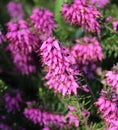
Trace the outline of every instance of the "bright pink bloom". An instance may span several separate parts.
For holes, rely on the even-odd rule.
[[[97,102],[96,101],[95,105],[98,106],[98,112],[102,114],[102,117],[106,123],[109,127],[109,129],[107,130],[115,130],[115,128],[118,128],[118,106],[117,108],[118,97],[114,95],[118,95],[113,92],[111,92],[111,90],[108,92],[107,92],[103,90],[101,92],[101,95]]]
[[[83,37],[85,38],[81,38],[76,40],[76,44],[72,47],[72,52],[71,52],[72,54],[76,59],[78,63],[87,64],[87,62],[88,62],[92,61],[90,62],[102,61],[103,57],[102,49],[100,44],[96,38],[92,37]]]
[[[90,3],[95,5],[96,6],[100,8],[104,8],[109,2],[109,0],[90,0]]]
[[[19,91],[15,91],[13,94],[7,93],[4,95],[5,108],[6,108],[8,112],[12,112],[15,113],[15,112],[20,110],[20,105],[22,102],[21,93]]]
[[[96,67],[96,62],[98,61],[102,61],[103,57],[102,48],[100,44],[96,38],[92,37],[83,37],[85,38],[81,38],[76,40],[76,44],[72,46],[74,47],[71,48],[71,55],[75,58],[77,65],[78,63],[79,70],[81,70],[88,78],[92,78],[94,77],[93,73],[95,70],[97,66]]]
[[[36,71],[36,66],[35,68],[34,61],[32,55],[32,53],[38,42],[38,40],[35,34],[32,33],[27,22],[23,20],[20,20],[16,23],[15,23],[11,21],[7,24],[8,28],[8,32],[7,32],[6,36],[9,41],[8,50],[11,52],[13,61],[18,71],[19,72],[23,74],[28,74]]]
[[[112,23],[114,31],[117,31],[118,29],[118,20],[114,21]]]
[[[44,127],[48,127],[50,125],[55,125],[61,127],[63,126],[66,121],[64,117],[64,116],[56,114],[54,114],[47,112],[41,111],[40,109],[32,108],[26,108],[24,111],[24,113],[25,117],[32,121],[32,122],[36,124],[43,125]]]
[[[23,19],[24,17],[24,13],[22,4],[20,3],[14,2],[12,1],[8,3],[7,8],[8,12],[12,19],[16,18],[17,19]]]
[[[102,17],[101,13],[97,11],[96,7],[91,5],[87,4],[86,0],[74,0],[74,1],[70,7],[68,4],[64,3],[62,9],[62,14],[67,22],[72,24],[73,25],[78,25],[82,27],[82,29],[84,29],[90,32],[94,32],[93,33],[97,32],[98,35],[100,35],[100,25],[97,20],[98,18]]]
[[[33,46],[34,48],[37,42],[37,38],[31,31],[28,24],[25,20],[19,20],[19,21],[15,23],[16,22],[11,22],[13,21],[8,22],[7,27],[8,27],[8,31],[6,35],[6,36],[10,43],[9,48],[13,50],[13,49],[17,51],[19,51],[19,50],[23,53],[31,53],[33,48]]]
[[[107,85],[110,85],[112,90],[114,90],[118,95],[118,72],[114,70],[110,71],[108,71],[105,76],[106,76],[105,80]]]
[[[69,126],[70,125],[74,124],[75,127],[79,127],[80,122],[78,118],[78,115],[75,114],[76,110],[77,109],[72,106],[68,106],[69,110],[69,111],[66,115],[65,117],[68,121]]]
[[[76,81],[76,78],[79,72],[78,71],[74,65],[75,62],[73,57],[67,53],[68,50],[62,47],[57,40],[51,37],[49,37],[42,45],[40,49],[41,53],[42,59],[43,64],[47,66],[45,70],[47,73],[45,77],[45,78],[47,81],[46,85],[48,85],[50,90],[52,87],[56,93],[57,92],[62,93],[63,96],[67,95],[65,94],[70,95],[72,93],[77,94],[77,89],[80,88]]]
[[[53,17],[54,17],[54,14],[50,11],[44,8],[38,9],[39,8],[35,8],[34,10],[33,8],[32,15],[31,14],[30,18],[35,28],[41,36],[42,34],[47,36],[51,35],[53,30],[56,28],[56,24]]]

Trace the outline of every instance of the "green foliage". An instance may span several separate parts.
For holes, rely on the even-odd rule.
[[[7,87],[1,79],[0,82],[0,96],[6,91]]]

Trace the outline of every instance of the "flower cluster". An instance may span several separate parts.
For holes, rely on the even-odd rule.
[[[108,126],[109,127],[108,130],[117,130],[118,128],[118,106],[117,108],[118,97],[117,97],[118,95],[115,93],[111,91],[108,92],[103,90],[101,91],[101,95],[98,100],[95,104],[97,107],[98,105],[98,112],[101,113],[102,113],[102,117]]]
[[[89,63],[87,62],[91,62],[102,61],[103,57],[102,48],[100,45],[100,44],[96,38],[92,37],[83,37],[85,38],[81,38],[76,40],[76,44],[72,47],[72,52],[71,52],[72,54],[76,59],[78,63],[87,64]]]
[[[51,125],[53,125],[51,126],[55,125],[59,127],[62,127],[66,121],[63,115],[48,113],[50,112],[46,112],[39,110],[41,109],[33,108],[26,108],[24,111],[24,116],[30,120],[35,124],[38,124],[44,126],[45,130],[46,128],[47,127]]]
[[[90,3],[100,8],[104,8],[109,2],[109,0],[90,0]]]
[[[72,93],[77,94],[77,89],[80,88],[80,87],[76,81],[76,78],[79,73],[79,71],[77,69],[76,65],[74,65],[75,61],[73,57],[69,55],[68,51],[65,47],[64,49],[55,38],[49,37],[42,45],[40,49],[40,53],[42,57],[42,62],[47,66],[45,70],[47,73],[45,77],[45,78],[47,81],[46,85],[48,85],[50,89],[53,88],[54,88],[54,91],[57,92],[62,93],[63,96],[67,95],[65,94],[70,95]]]
[[[1,31],[0,32],[0,46],[4,41],[5,43],[6,39],[4,35],[3,35]]]
[[[70,7],[68,4],[64,3],[62,9],[62,14],[67,22],[68,22],[74,25],[78,25],[82,27],[84,29],[90,32],[95,32],[93,33],[97,32],[97,33],[100,37],[100,25],[97,20],[99,18],[103,16],[100,14],[101,13],[97,11],[96,7],[91,5],[87,4],[86,0],[74,0],[74,1]]]
[[[33,50],[35,47],[37,43],[37,38],[35,34],[34,34],[30,31],[29,26],[26,21],[22,20],[20,20],[16,23],[15,23],[11,21],[7,24],[8,28],[8,32],[7,32],[6,36],[9,41],[8,49],[11,53],[12,55],[13,61],[18,71],[22,73],[23,74],[28,74],[34,72],[35,72],[36,69],[33,61],[32,54]]]
[[[7,8],[9,14],[12,19],[16,18],[17,19],[23,19],[24,17],[24,13],[22,4],[20,3],[14,2],[12,1],[8,3]]]
[[[54,17],[53,13],[50,11],[44,8],[38,9],[39,8],[35,8],[34,10],[33,8],[32,15],[31,14],[30,18],[35,28],[41,36],[41,34],[48,36],[51,35],[53,30],[56,28],[56,24],[53,17]]]
[[[70,125],[74,124],[75,127],[79,127],[80,121],[78,119],[78,115],[75,114],[76,110],[73,106],[68,106],[69,110],[70,111],[66,114],[65,118],[68,119],[68,124]]]
[[[16,91],[16,92],[12,94],[8,93],[5,93],[4,97],[5,107],[6,108],[8,112],[12,112],[15,113],[15,112],[20,110],[20,105],[22,102],[21,93],[18,91]]]
[[[110,71],[108,71],[105,76],[106,76],[105,80],[107,85],[110,85],[112,90],[114,90],[118,95],[118,72],[114,70]]]
[[[75,59],[78,65],[80,70],[82,70],[87,77],[92,78],[93,76],[93,72],[96,68],[97,67],[95,63],[98,61],[102,61],[103,57],[102,48],[96,38],[92,37],[83,37],[85,38],[81,38],[76,40],[76,44],[71,48],[71,56],[72,54]]]

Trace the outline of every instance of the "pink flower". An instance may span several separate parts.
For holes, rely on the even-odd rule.
[[[90,0],[90,3],[95,5],[96,6],[100,8],[104,8],[109,2],[109,0]]]
[[[64,97],[66,94],[69,95],[72,93],[77,94],[77,89],[80,88],[76,81],[76,78],[79,72],[78,71],[74,66],[74,62],[75,62],[74,58],[70,56],[67,49],[62,47],[57,40],[51,37],[49,37],[42,45],[40,49],[40,53],[42,57],[42,63],[47,66],[45,70],[47,73],[45,77],[46,81],[47,79],[46,85],[50,86],[49,87],[49,89],[51,89],[53,88],[55,92],[63,93],[62,94]]]
[[[103,57],[102,48],[100,44],[96,38],[92,37],[83,37],[85,38],[80,38],[76,40],[76,44],[74,45],[73,46],[70,51],[71,55],[75,58],[77,65],[78,63],[79,70],[81,70],[87,78],[93,78],[94,76],[94,71],[95,71],[97,67],[96,63],[98,62],[96,61],[102,61],[104,56]]]
[[[32,33],[27,22],[23,20],[20,20],[16,23],[15,23],[11,21],[7,24],[8,28],[8,32],[7,32],[6,36],[9,41],[9,44],[7,48],[11,53],[13,61],[18,71],[19,72],[23,74],[28,74],[36,71],[36,67],[34,63],[35,63],[32,56],[33,50],[35,49],[38,42],[38,39],[36,35]]]
[[[69,126],[70,125],[74,124],[75,127],[78,127],[80,123],[79,118],[78,120],[78,115],[75,114],[76,110],[77,109],[72,106],[68,106],[69,110],[69,111],[66,115],[65,117],[68,121]]]
[[[87,4],[86,0],[82,1],[83,0],[74,0],[74,1],[70,7],[68,4],[64,3],[62,7],[62,14],[67,22],[72,24],[73,25],[78,25],[82,27],[82,29],[86,30],[90,32],[94,32],[93,33],[97,32],[98,35],[100,35],[100,25],[97,20],[97,18],[99,18],[103,16],[99,13],[101,12],[98,12],[95,6],[89,5]]]
[[[51,35],[53,30],[56,28],[56,24],[53,17],[54,17],[54,14],[50,11],[44,8],[38,9],[39,8],[35,8],[34,10],[33,8],[32,15],[31,14],[30,18],[35,28],[39,33],[40,35],[44,34],[42,35],[50,36]]]
[[[118,20],[114,21],[112,23],[114,31],[117,31],[118,29]]]
[[[19,21],[15,23],[15,22],[10,21],[9,23],[8,21],[7,28],[8,26],[8,31],[6,35],[7,38],[10,42],[9,49],[13,49],[14,47],[14,50],[19,51],[19,50],[23,53],[31,53],[37,42],[37,38],[31,31],[28,24],[25,20],[19,20]]]
[[[36,124],[43,125],[44,127],[48,127],[50,125],[56,125],[60,127],[62,127],[66,121],[64,117],[65,116],[60,115],[47,112],[41,111],[40,109],[32,108],[26,108],[24,111],[24,113],[25,117],[32,121],[32,122]],[[47,128],[46,130],[48,130]]]
[[[110,71],[108,71],[105,76],[106,76],[105,80],[107,85],[110,85],[112,90],[114,90],[118,95],[118,72],[114,70]]]
[[[76,40],[76,44],[72,47],[72,52],[71,52],[72,54],[76,59],[78,63],[87,64],[87,62],[88,62],[92,61],[90,62],[102,61],[103,57],[102,48],[100,44],[96,38],[92,37],[83,37],[85,38],[81,38]]]
[[[113,129],[118,128],[118,109],[117,104],[118,98],[113,96],[116,94],[111,91],[108,92],[103,90],[101,92],[101,95],[97,102],[96,101],[95,105],[98,106],[98,112],[102,114],[102,117],[107,125],[109,126],[109,129],[107,130],[115,130]],[[116,98],[115,100],[113,99]]]
[[[8,3],[7,8],[8,12],[12,19],[16,18],[19,19],[23,19],[24,17],[24,13],[23,8],[21,3],[19,3],[11,1],[11,2]]]

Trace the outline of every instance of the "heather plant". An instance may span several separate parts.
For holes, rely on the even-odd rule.
[[[24,0],[6,0],[1,2],[0,3],[0,13],[1,11],[0,20],[0,130],[118,130],[118,1],[116,0],[39,0],[32,0],[28,1]]]

